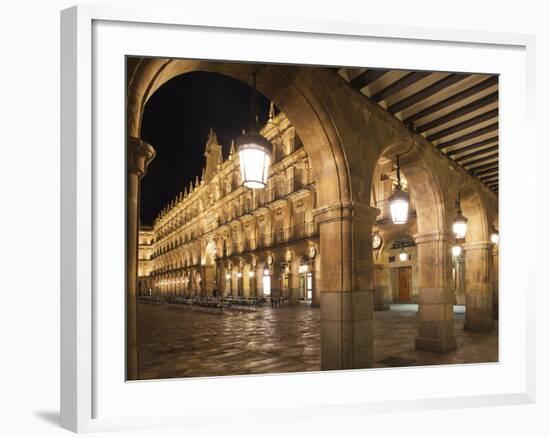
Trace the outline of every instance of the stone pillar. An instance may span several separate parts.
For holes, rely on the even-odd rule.
[[[250,270],[248,274],[248,279],[247,279],[249,286],[249,296],[251,297],[255,297],[257,296],[256,285],[256,280],[257,274],[256,276],[255,268],[251,266]],[[250,274],[254,274],[251,277]]]
[[[241,274],[235,274],[236,284],[236,292],[237,296],[242,296],[244,295],[243,286],[243,281],[242,274],[239,270],[238,272]]]
[[[259,262],[258,263],[255,269],[255,275],[253,279],[251,280],[254,280],[256,297],[257,296],[259,297],[263,296],[263,263],[261,266]]]
[[[465,258],[463,253],[457,257],[455,264],[456,287],[455,294],[455,304],[460,305],[465,305]]]
[[[140,191],[140,180],[145,174],[148,165],[155,156],[155,151],[151,146],[137,138],[129,137],[127,143],[127,237],[126,241],[127,247],[127,288],[126,305],[127,317],[126,332],[127,342],[126,361],[127,365],[126,374],[127,381],[138,379],[138,332],[137,309],[137,300],[136,296],[137,288],[138,258],[139,207]]]
[[[291,272],[288,276],[290,295],[290,305],[299,304],[300,300],[300,274],[297,272]],[[298,268],[294,266],[296,270]]]
[[[321,208],[315,212],[316,220],[320,227],[320,251],[322,255],[322,278],[320,295],[321,301],[321,366],[322,370],[333,369],[366,368],[373,366],[373,295],[372,226],[379,211],[367,205],[356,204],[352,206],[348,204]]]
[[[464,328],[466,330],[485,332],[491,331],[494,327],[493,316],[493,293],[491,279],[492,257],[492,243],[488,242],[476,242],[465,245],[465,260],[466,288],[465,292],[466,298],[466,314]]]
[[[321,255],[317,254],[312,264],[314,273],[313,278],[313,290],[311,306],[314,307],[320,307],[320,291],[322,286],[321,269]]]
[[[452,287],[452,257],[451,250],[453,239],[452,235],[437,231],[415,235],[418,256],[419,278],[419,294],[418,298],[419,308],[418,314],[416,346],[417,349],[437,352],[446,352],[456,349],[456,339],[454,329],[454,296]]]
[[[203,268],[203,273],[201,277],[202,279],[203,289],[205,289],[205,295],[212,296],[214,287],[215,279],[215,267],[212,265],[204,265]]]
[[[374,311],[388,310],[390,308],[389,301],[390,301],[388,296],[389,292],[389,273],[388,269],[385,265],[381,264],[375,264],[374,267]]]
[[[498,245],[494,245],[492,252],[492,268],[491,277],[492,281],[493,301],[493,315],[495,319],[498,319],[499,311],[499,249]]]

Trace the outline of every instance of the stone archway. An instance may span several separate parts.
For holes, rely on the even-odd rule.
[[[488,211],[487,206],[482,197],[482,193],[473,186],[468,186],[461,191],[461,208],[468,221],[468,225],[464,247],[465,294],[466,314],[464,328],[467,330],[487,332],[492,330],[494,326],[493,317],[493,286],[492,282],[493,260],[493,245],[490,240],[490,231]]]
[[[321,103],[307,69],[283,66],[264,66],[257,73],[258,90],[271,99],[289,118],[296,129],[308,154],[318,186],[318,219],[326,244],[331,245],[346,238],[342,226],[342,222],[351,222],[350,182],[341,140],[327,110]],[[134,153],[133,142],[144,143],[139,140],[142,113],[148,98],[165,82],[178,75],[199,70],[225,74],[244,81],[248,80],[252,71],[257,70],[259,66],[240,64],[217,63],[177,60],[164,60],[144,59],[132,64],[128,79],[128,156]],[[324,270],[334,271],[336,266],[339,280],[337,286],[324,285],[325,292],[338,298],[337,302],[327,301],[325,308],[332,307],[336,311],[323,317],[322,355],[323,369],[368,367],[373,361],[369,354],[354,354],[352,350],[359,348],[364,351],[369,352],[368,344],[371,340],[366,333],[364,342],[349,343],[345,338],[344,331],[349,331],[351,321],[349,317],[343,318],[339,316],[343,313],[335,307],[342,307],[343,300],[338,295],[344,290],[349,293],[350,289],[341,277],[349,273],[350,269],[341,267],[352,261],[341,250],[328,260]],[[135,291],[131,280],[128,289],[128,302],[135,302]],[[129,256],[129,280],[137,262]],[[128,240],[128,254],[135,254],[135,242]],[[128,360],[130,376],[134,355],[130,350]],[[128,212],[128,216],[137,216],[137,209],[133,205]],[[135,198],[139,191],[130,194]],[[339,243],[338,247],[346,246]]]
[[[456,340],[454,330],[454,295],[452,289],[452,266],[451,247],[454,239],[450,232],[449,213],[450,206],[445,189],[449,175],[440,170],[440,158],[434,154],[432,149],[411,136],[408,141],[400,141],[389,145],[380,155],[393,160],[396,154],[400,155],[401,170],[408,183],[408,188],[416,210],[416,232],[413,236],[417,247],[418,279],[418,311],[416,349],[443,352],[456,349]],[[404,229],[397,227],[394,233],[400,233]]]
[[[453,202],[448,195],[457,185],[452,179],[457,174],[449,171],[449,160],[441,155],[424,138],[414,134],[397,119],[353,89],[331,69],[274,65],[258,65],[201,61],[154,59],[131,59],[128,64],[128,160],[139,157],[145,162],[141,176],[154,152],[139,140],[142,113],[148,98],[164,83],[177,75],[199,70],[223,74],[245,81],[260,67],[257,77],[258,90],[272,100],[288,117],[298,133],[308,154],[318,191],[317,207],[315,217],[320,229],[320,256],[319,283],[321,310],[321,369],[362,368],[372,366],[373,263],[372,258],[372,228],[379,210],[371,207],[370,196],[375,167],[379,157],[391,146],[412,147],[411,152],[403,162],[403,169],[414,188],[413,196],[419,200],[421,213],[416,241],[421,262],[431,266],[421,277],[421,298],[417,347],[438,351],[447,351],[455,347],[452,310],[450,246],[452,241],[450,230]],[[129,233],[137,232],[132,224],[136,223],[139,174],[129,182],[128,199]],[[128,239],[128,255],[136,254],[136,242]],[[135,295],[135,286],[129,274],[128,295]],[[131,369],[132,361],[130,350],[128,364]],[[129,271],[135,268],[129,259]]]

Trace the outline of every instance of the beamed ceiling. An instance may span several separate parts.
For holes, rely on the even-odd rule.
[[[351,86],[375,102],[432,143],[436,148],[459,164],[491,189],[498,193],[498,76],[491,75],[376,69],[342,68],[337,71]]]

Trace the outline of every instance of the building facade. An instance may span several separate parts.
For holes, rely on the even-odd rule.
[[[268,122],[260,132],[273,143],[272,163],[266,189],[252,191],[242,186],[239,158],[232,144],[229,157],[225,160],[216,134],[211,130],[205,148],[205,165],[201,179],[197,178],[159,214],[151,227],[140,226],[138,245],[138,291],[139,295],[234,296],[252,297],[259,296],[283,297],[290,303],[307,302],[319,306],[320,257],[318,228],[314,220],[313,212],[316,206],[316,187],[308,157],[294,128],[283,113],[275,114],[272,106]]]

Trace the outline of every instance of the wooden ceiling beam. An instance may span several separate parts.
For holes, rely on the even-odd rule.
[[[431,72],[410,72],[405,75],[401,78],[387,86],[375,94],[371,96],[371,99],[377,103],[406,88],[431,74]]]
[[[474,160],[466,162],[460,162],[458,163],[465,167],[484,162],[489,160],[496,159],[498,160],[498,152],[491,155]]]
[[[459,162],[467,160],[483,154],[491,152],[498,151],[498,145],[487,148],[478,150],[476,150],[476,151],[458,158],[454,158],[455,161]]]
[[[475,174],[478,178],[479,177],[495,172],[499,172],[498,163],[494,163],[493,166],[493,167],[488,168],[481,171],[476,172]]]
[[[485,177],[486,178],[490,178],[496,176],[498,176],[499,172],[498,169],[493,169],[481,175],[477,175],[478,178],[483,181]]]
[[[420,133],[427,131],[473,112],[490,104],[498,101],[498,92],[494,92],[482,98],[470,103],[436,119],[423,125],[416,127],[415,130]]]
[[[465,147],[453,150],[446,153],[447,156],[451,157],[458,154],[462,153],[479,148],[480,147],[488,145],[494,143],[498,143],[498,136],[493,137],[470,145]]]
[[[440,144],[436,146],[441,150],[461,143],[475,138],[480,136],[494,131],[498,131],[498,122],[485,127],[456,138]]]
[[[404,124],[409,124],[424,117],[446,108],[456,103],[480,92],[490,87],[498,84],[498,76],[492,76],[487,79],[467,89],[457,93],[414,114],[403,120]]]
[[[469,172],[473,172],[476,176],[479,176],[479,172],[485,170],[492,168],[496,165],[498,165],[498,162],[494,162],[483,165],[474,168],[468,169]]]
[[[390,113],[394,114],[428,98],[442,90],[453,85],[458,82],[461,81],[470,76],[470,75],[452,73],[427,87],[405,98],[389,107],[388,110]]]
[[[498,108],[493,110],[489,111],[467,120],[435,133],[427,137],[428,141],[434,141],[447,136],[463,130],[492,119],[498,116]]]
[[[385,69],[368,69],[350,81],[350,85],[355,89],[360,90],[364,87],[369,85],[390,71]]]

